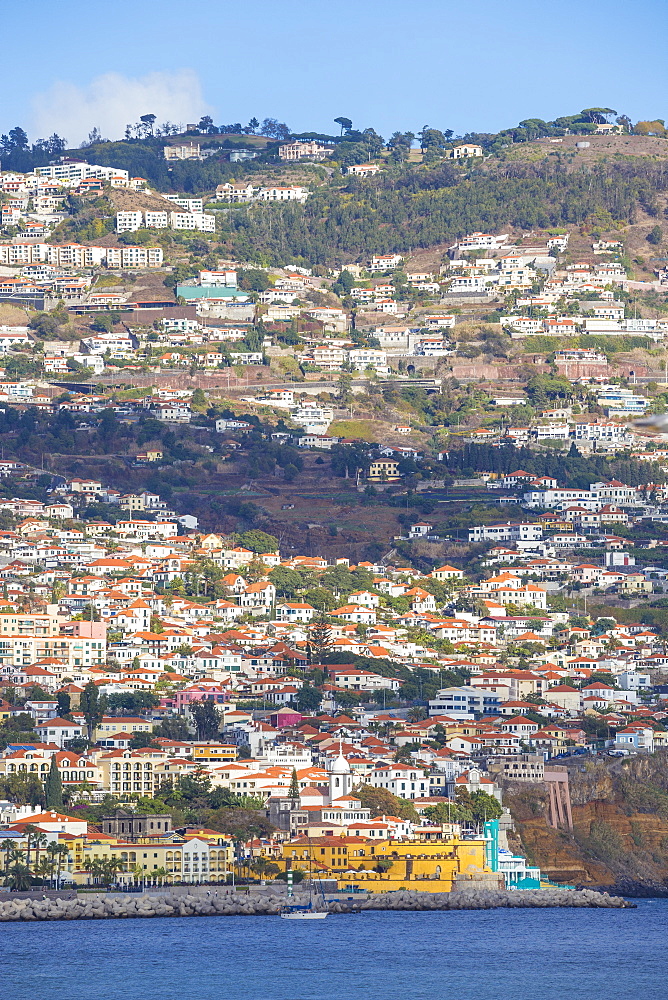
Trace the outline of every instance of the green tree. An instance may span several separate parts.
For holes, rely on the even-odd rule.
[[[309,684],[305,684],[300,689],[297,695],[296,702],[298,711],[302,713],[314,713],[319,709],[322,699],[322,694],[314,687]]]
[[[39,862],[35,865],[34,872],[35,876],[40,879],[43,884],[52,878],[54,869],[53,862],[47,855],[39,860]]]
[[[279,547],[278,539],[274,536],[260,530],[252,529],[241,533],[238,537],[238,541],[240,545],[258,554],[277,551]]]
[[[270,571],[268,578],[275,588],[278,596],[286,598],[292,598],[303,585],[303,577],[296,571],[279,565]]]
[[[423,815],[431,822],[439,825],[450,823],[470,823],[473,819],[473,815],[469,807],[447,800],[435,806],[427,807],[424,811]]]
[[[502,809],[497,799],[493,796],[481,790],[471,793],[465,788],[458,788],[456,792],[456,804],[470,813],[472,820],[479,829],[486,820],[499,819],[502,814]]]
[[[341,135],[343,135],[344,131],[349,131],[352,127],[352,120],[344,116],[340,116],[334,119],[335,123],[340,125],[341,129]]]
[[[213,740],[219,738],[220,715],[213,702],[208,700],[193,702],[190,707],[190,712],[196,727],[198,740]]]
[[[108,858],[93,858],[90,863],[89,872],[93,879],[94,883],[107,887],[111,886],[115,881],[117,872],[121,868],[122,864],[120,858],[113,856]]]
[[[192,803],[196,804],[198,800],[201,805],[205,806],[209,803],[207,798],[211,789],[211,780],[207,772],[201,764],[198,764],[196,768],[192,774],[183,776],[179,783],[179,790],[183,798]]]
[[[250,865],[251,870],[262,879],[273,876],[277,876],[281,870],[278,865],[263,857],[258,857]]]
[[[95,729],[103,719],[106,708],[106,702],[104,697],[100,697],[99,690],[92,679],[85,686],[80,697],[80,710],[84,717],[87,727],[88,739],[92,742]]]
[[[129,744],[130,749],[139,749],[147,747],[154,747],[158,746],[151,733],[145,732],[136,732],[131,737]]]
[[[51,759],[50,768],[44,785],[45,805],[47,810],[61,811],[63,808],[63,794],[62,783],[59,769],[54,755]]]
[[[333,643],[333,639],[331,629],[326,615],[323,612],[318,618],[310,630],[308,644],[311,655],[312,662],[321,663],[323,657],[331,647]]]
[[[355,789],[355,794],[361,800],[362,808],[371,810],[371,816],[375,817],[383,815],[399,815],[400,805],[400,800],[387,789],[374,787],[369,785],[364,784]]]
[[[291,777],[291,781],[288,794],[292,798],[299,798],[300,791],[298,777],[297,772],[295,767],[293,769]]]
[[[35,862],[33,868],[36,873],[40,865],[40,852],[48,845],[49,841],[47,835],[38,829],[33,835],[33,842],[35,853]]]
[[[27,864],[17,861],[7,869],[7,874],[6,883],[12,890],[19,891],[25,891],[31,888],[32,882],[30,870]]]
[[[337,400],[344,406],[348,405],[352,396],[352,375],[345,373],[343,373],[339,376],[338,383]]]
[[[66,716],[70,713],[71,703],[70,695],[66,692],[60,691],[56,693],[56,697],[58,705],[58,714],[61,718]]]
[[[183,741],[192,739],[191,731],[185,720],[177,717],[164,718],[154,730],[153,737],[161,737],[173,740]]]

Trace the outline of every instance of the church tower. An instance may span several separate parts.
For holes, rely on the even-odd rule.
[[[350,796],[352,793],[353,782],[350,767],[347,761],[340,752],[339,755],[328,764],[329,780],[329,804],[332,804],[338,798]]]

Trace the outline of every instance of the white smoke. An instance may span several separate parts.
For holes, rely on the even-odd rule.
[[[211,110],[204,100],[198,75],[192,70],[184,69],[173,73],[154,72],[139,78],[129,78],[113,71],[94,78],[86,87],[63,81],[55,82],[49,89],[34,97],[31,138],[46,137],[55,133],[66,139],[69,146],[73,147],[86,139],[93,128],[99,128],[105,138],[112,139],[122,138],[127,125],[136,123],[141,115],[156,114],[156,127],[167,121],[178,125],[196,122]]]

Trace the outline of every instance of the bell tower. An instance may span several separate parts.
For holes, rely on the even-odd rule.
[[[352,776],[349,764],[340,751],[338,756],[332,760],[328,767],[329,775],[329,804],[338,798],[350,796],[352,792]]]

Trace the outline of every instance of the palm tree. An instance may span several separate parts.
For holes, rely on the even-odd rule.
[[[96,881],[99,881],[103,886],[108,888],[114,881],[117,873],[122,864],[119,858],[114,856],[107,858],[94,858],[90,864],[90,873]]]
[[[39,832],[37,827],[33,824],[27,824],[25,828],[26,842],[26,865],[30,868],[30,863],[31,845]]]
[[[64,858],[69,855],[69,849],[63,844],[57,844],[55,847],[55,854],[57,861],[57,874],[56,881],[57,887],[60,887],[60,881],[61,877],[62,865]]]
[[[46,851],[51,867],[52,875],[55,868],[55,862],[57,849],[58,845],[56,841],[52,841],[47,845]]]
[[[265,879],[269,875],[278,874],[280,870],[279,866],[264,857],[260,856],[253,861],[250,866],[251,870],[261,878],[259,879]]]
[[[17,862],[8,869],[8,883],[11,889],[22,891],[29,889],[32,883],[30,869],[26,864]]]
[[[54,864],[53,860],[45,856],[37,863],[34,869],[34,874],[44,882],[48,879],[50,883],[53,876],[54,868]]]
[[[162,886],[167,875],[167,870],[163,866],[153,870],[153,876]]]
[[[25,856],[23,851],[12,847],[8,845],[9,849],[5,851],[4,884],[13,887],[12,880],[14,874],[18,874],[18,870],[25,868]]]
[[[46,847],[49,841],[45,833],[38,830],[33,836],[33,840],[35,851],[35,862],[34,869],[38,868],[40,864],[40,857],[39,859],[40,850]]]

